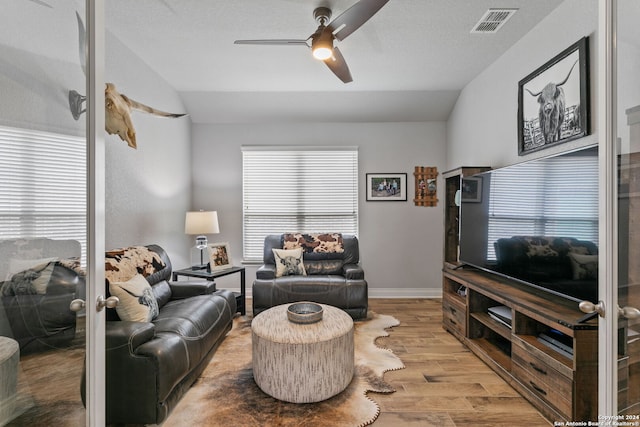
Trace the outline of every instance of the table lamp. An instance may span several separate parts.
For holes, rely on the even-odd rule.
[[[197,235],[195,245],[191,250],[191,261],[193,270],[205,269],[207,265],[206,260],[209,254],[205,255],[208,243],[206,234],[214,234],[219,233],[219,226],[218,222],[217,211],[191,211],[186,213],[185,224],[185,234]]]

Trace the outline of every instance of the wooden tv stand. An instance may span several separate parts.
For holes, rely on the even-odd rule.
[[[534,294],[535,290],[516,282],[479,270],[465,267],[453,270],[447,263],[443,271],[443,327],[457,338],[528,400],[550,421],[597,421],[598,336],[596,318],[583,323],[577,323],[584,314],[578,308],[576,303],[540,291],[540,296]],[[573,346],[573,358],[542,343],[538,338],[541,333],[548,334],[551,329],[561,332]],[[488,308],[500,305],[506,306],[511,309],[511,327],[506,326],[488,315]]]

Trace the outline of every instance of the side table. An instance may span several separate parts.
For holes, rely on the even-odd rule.
[[[210,272],[205,269],[195,270],[188,268],[172,271],[172,280],[177,281],[179,276],[201,278],[210,281],[215,281],[215,279],[221,277],[240,272],[240,279],[241,291],[239,294],[235,293],[236,297],[237,309],[242,315],[246,315],[245,288],[246,290],[245,279],[245,268],[243,267],[234,266],[227,269]]]

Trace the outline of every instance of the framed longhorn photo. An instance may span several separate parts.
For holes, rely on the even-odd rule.
[[[590,131],[589,60],[588,38],[585,37],[569,47],[519,82],[518,99],[518,153],[522,155],[588,135]]]

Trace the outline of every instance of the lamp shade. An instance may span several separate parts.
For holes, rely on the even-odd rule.
[[[186,213],[185,224],[185,234],[195,235],[214,234],[219,233],[219,228],[217,211],[192,211]]]

